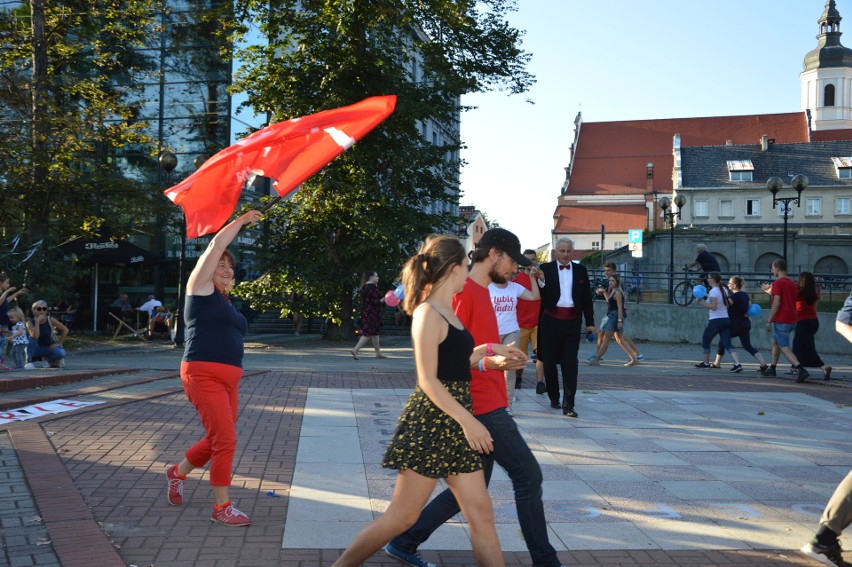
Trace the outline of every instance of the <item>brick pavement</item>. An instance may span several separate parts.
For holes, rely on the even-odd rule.
[[[5,510],[3,515],[4,545],[0,566],[52,564],[48,548],[65,567],[101,565],[172,566],[329,566],[337,556],[337,550],[281,550],[281,544],[304,404],[308,388],[412,388],[415,381],[412,372],[254,372],[243,380],[233,496],[238,505],[252,515],[253,527],[233,531],[208,522],[211,500],[206,475],[195,474],[187,486],[187,506],[170,508],[164,500],[164,471],[202,431],[173,379],[153,383],[146,391],[74,412],[11,425],[6,436],[15,446],[19,467],[9,453],[9,443],[0,445],[3,496],[21,483],[14,470],[23,470],[43,522],[33,522],[31,537],[39,538],[38,530],[47,530],[53,545],[41,545],[45,557],[27,563],[20,548],[10,546]],[[748,373],[732,376],[725,372],[696,374],[687,364],[657,364],[641,372],[607,371],[583,374],[582,389],[650,389],[740,391],[802,392],[841,404],[852,405],[852,389],[824,387],[822,383],[795,385],[788,379],[765,380]],[[815,565],[792,550],[698,551],[567,551],[559,556],[570,565],[710,565],[750,566]],[[424,553],[446,567],[474,565],[470,552],[445,550]],[[506,553],[507,565],[528,565],[530,559],[526,553]],[[366,565],[395,567],[399,564],[377,556]],[[15,512],[28,510],[25,496],[19,496]],[[114,389],[130,377],[120,378],[103,387]],[[75,525],[71,533],[63,526],[69,521]],[[97,388],[89,387],[88,395],[95,395]],[[272,490],[278,497],[266,496]]]

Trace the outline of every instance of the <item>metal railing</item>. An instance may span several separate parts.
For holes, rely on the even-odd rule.
[[[670,273],[667,266],[646,266],[639,274],[641,278],[641,297],[636,293],[634,278],[631,273],[618,272],[629,302],[669,303],[669,291]],[[842,273],[814,273],[821,291],[821,301],[843,301],[852,289],[852,274]],[[694,300],[693,287],[701,282],[701,270],[686,270],[684,266],[677,266],[673,280],[673,296],[675,304],[685,306],[690,304]],[[743,291],[753,294],[753,300],[765,294],[759,285],[766,283],[771,283],[774,279],[771,272],[757,272],[741,270],[722,271],[724,281],[733,274],[742,277],[745,283]],[[602,270],[589,268],[593,291],[597,288],[607,288],[607,282]],[[795,281],[798,275],[798,270],[789,272],[789,277]],[[603,299],[595,293],[596,300]]]

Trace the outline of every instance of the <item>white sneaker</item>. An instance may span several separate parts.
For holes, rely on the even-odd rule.
[[[35,363],[30,362],[25,364],[24,369],[29,370],[35,369],[36,368],[34,364]]]

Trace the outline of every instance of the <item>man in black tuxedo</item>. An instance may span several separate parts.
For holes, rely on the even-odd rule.
[[[545,380],[552,409],[562,408],[564,416],[579,417],[574,408],[577,385],[579,344],[581,339],[582,318],[586,323],[586,332],[595,332],[591,285],[587,271],[582,265],[571,262],[570,258],[573,251],[573,242],[567,238],[561,238],[556,242],[555,260],[541,265],[537,282],[541,288],[541,307],[539,326],[538,356],[543,363]],[[563,399],[560,407],[557,362],[561,366],[563,385]]]

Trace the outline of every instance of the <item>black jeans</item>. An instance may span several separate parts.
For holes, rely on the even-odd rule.
[[[542,361],[545,380],[550,401],[554,403],[559,403],[559,386],[557,364],[561,366],[563,387],[563,396],[562,407],[574,408],[578,373],[578,356],[581,333],[581,317],[569,320],[561,320],[542,314],[539,327],[538,348],[538,357]]]
[[[535,567],[558,567],[561,563],[554,549],[549,542],[542,500],[542,473],[537,461],[519,432],[512,417],[504,407],[475,417],[488,429],[493,439],[494,451],[483,459],[486,485],[490,480],[495,460],[506,471],[512,482],[520,527]],[[423,511],[414,526],[391,541],[394,546],[408,553],[415,553],[419,545],[428,539],[431,534],[460,511],[459,507],[451,490],[447,489],[431,501]]]

